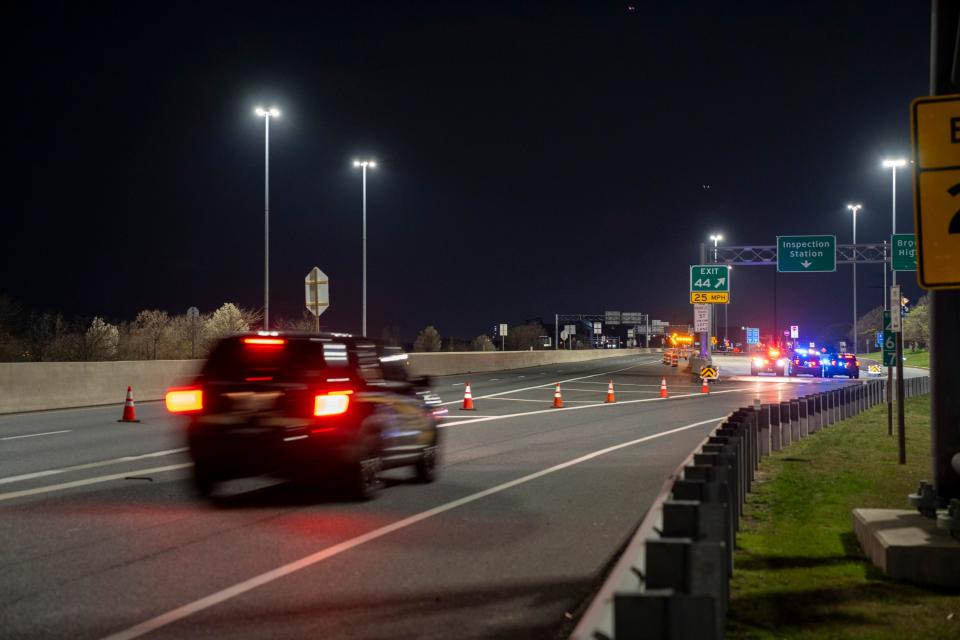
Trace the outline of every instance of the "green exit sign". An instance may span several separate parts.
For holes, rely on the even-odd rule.
[[[730,292],[729,268],[727,265],[695,265],[690,267],[690,292]]]
[[[917,267],[916,252],[916,238],[914,234],[893,234],[891,237],[891,266],[894,271],[916,271]]]
[[[836,237],[832,235],[814,235],[812,236],[777,236],[777,272],[836,272]]]

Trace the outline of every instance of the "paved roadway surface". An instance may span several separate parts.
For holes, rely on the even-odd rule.
[[[439,481],[430,485],[412,484],[404,470],[391,471],[387,489],[371,503],[351,503],[264,479],[231,483],[227,501],[215,507],[192,496],[179,421],[165,414],[160,403],[140,403],[137,408],[142,424],[117,424],[121,406],[0,415],[0,634],[4,638],[208,638],[555,638],[565,634],[668,475],[723,416],[760,395],[764,401],[791,397],[845,381],[727,380],[716,385],[708,396],[653,354],[469,376],[478,409],[472,413],[458,410],[466,376],[437,377],[435,387],[451,411],[445,419],[443,467]],[[550,409],[555,381],[561,381],[566,408]],[[608,378],[616,383],[617,404],[603,404]],[[660,377],[667,376],[671,398],[658,399]],[[746,360],[729,360],[724,370],[735,374]]]

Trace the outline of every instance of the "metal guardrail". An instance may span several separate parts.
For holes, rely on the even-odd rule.
[[[729,596],[729,581],[733,571],[733,550],[743,508],[761,458],[786,446],[885,401],[886,380],[871,380],[778,403],[759,404],[738,409],[721,422],[668,478],[622,554],[570,636],[574,640],[718,640],[724,638]],[[930,377],[905,379],[906,397],[930,392]]]

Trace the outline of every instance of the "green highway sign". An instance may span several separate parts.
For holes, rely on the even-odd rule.
[[[887,367],[896,366],[896,335],[891,329],[891,315],[890,311],[884,311],[883,314],[884,329],[883,334],[883,365]]]
[[[836,237],[831,235],[816,235],[814,236],[777,236],[777,272],[836,272]]]
[[[892,250],[891,259],[891,263],[893,271],[916,271],[917,267],[916,250],[916,239],[915,234],[893,234],[891,237],[891,246]]]
[[[730,292],[729,269],[727,265],[695,265],[690,267],[690,292]]]
[[[690,269],[690,294],[691,304],[728,304],[730,297],[730,271],[728,265],[692,265]]]

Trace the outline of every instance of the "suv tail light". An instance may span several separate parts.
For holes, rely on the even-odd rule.
[[[319,417],[326,416],[339,415],[344,413],[348,410],[350,403],[350,395],[354,392],[351,390],[335,391],[314,396],[314,410],[313,415]]]
[[[244,344],[256,346],[264,346],[268,347],[279,346],[284,346],[288,340],[280,338],[245,338],[243,340]]]
[[[165,396],[165,404],[168,411],[172,413],[185,413],[198,412],[203,409],[203,392],[201,388],[197,387],[185,387],[183,388],[173,388],[168,391]]]

